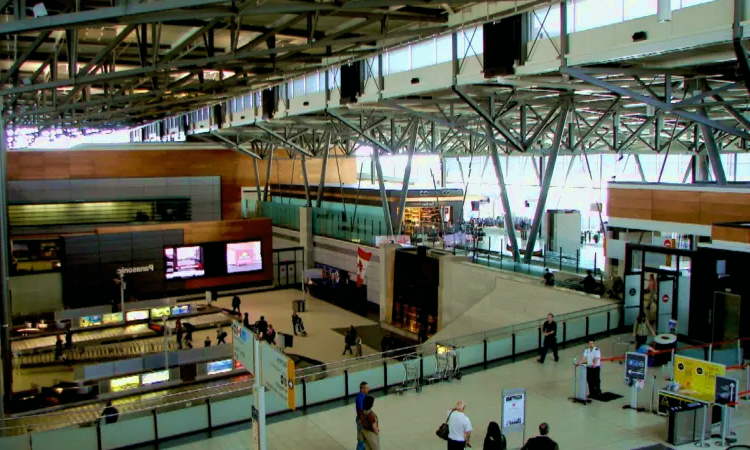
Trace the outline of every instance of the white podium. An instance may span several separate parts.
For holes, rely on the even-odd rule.
[[[570,399],[577,403],[587,404],[591,402],[587,397],[587,366],[583,364],[574,364],[574,396]]]

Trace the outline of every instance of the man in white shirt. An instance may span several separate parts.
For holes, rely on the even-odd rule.
[[[472,429],[471,422],[464,412],[466,406],[464,401],[458,401],[454,409],[448,412],[448,419],[447,421],[449,429],[447,450],[462,450],[470,446],[470,438]]]
[[[599,397],[601,394],[600,380],[601,358],[601,352],[599,348],[594,346],[594,341],[591,339],[583,353],[583,358],[587,368],[587,381],[589,388],[590,397],[595,398]]]

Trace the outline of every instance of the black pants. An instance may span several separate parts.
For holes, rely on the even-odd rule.
[[[447,447],[448,450],[462,450],[466,448],[466,442],[464,441],[454,441],[449,439],[447,442],[448,442]]]
[[[235,313],[235,311],[238,315],[242,314],[240,312],[240,305],[232,305],[232,312]]]
[[[544,363],[548,350],[552,350],[555,361],[559,361],[557,344],[556,339],[544,339],[543,344],[541,351],[540,362]]]
[[[344,355],[345,355],[348,350],[351,356],[352,354],[353,356],[353,352],[351,348],[351,345],[347,343],[346,345],[345,343],[345,348],[343,353],[341,354]]]
[[[590,395],[593,398],[599,397],[601,395],[600,378],[600,367],[589,367],[586,374]]]

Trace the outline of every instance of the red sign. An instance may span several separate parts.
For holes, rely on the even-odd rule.
[[[669,301],[669,296],[665,294],[666,295],[663,295],[662,300],[665,304],[666,303]]]
[[[670,239],[665,239],[663,245],[667,248],[671,248],[672,246],[672,240]]]

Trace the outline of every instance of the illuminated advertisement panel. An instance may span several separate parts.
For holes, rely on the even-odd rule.
[[[105,325],[119,323],[123,321],[123,313],[121,312],[117,312],[119,313],[115,313],[107,314],[103,315],[103,322]]]
[[[233,359],[228,359],[219,361],[211,362],[207,364],[207,374],[211,375],[228,372],[233,370]]]
[[[126,316],[126,321],[131,322],[129,321],[147,320],[149,317],[149,311],[147,310],[138,310],[134,311],[130,311],[126,313],[125,318]]]
[[[169,370],[164,370],[160,371],[144,374],[141,377],[142,385],[146,386],[169,381],[170,376],[169,375]]]
[[[169,316],[170,314],[171,308],[167,306],[166,307],[162,307],[154,308],[151,309],[151,318],[154,319],[162,317]]]
[[[260,271],[263,269],[261,250],[261,241],[250,241],[252,242],[232,243],[226,244],[226,252],[227,274]]]
[[[102,325],[102,315],[92,315],[90,316],[85,316],[80,318],[80,327],[87,327],[98,326]]]
[[[171,312],[173,316],[179,315],[186,314],[190,312],[190,308],[189,305],[178,305],[173,307]]]
[[[120,392],[140,387],[140,379],[138,375],[131,376],[114,379],[110,380],[110,388],[111,392]]]

